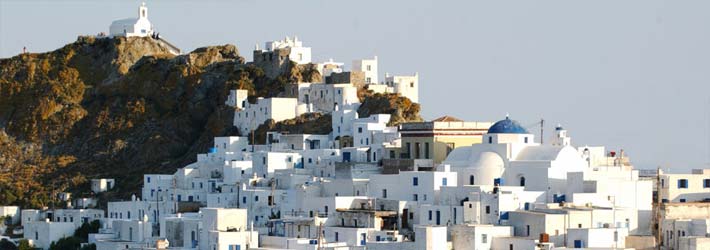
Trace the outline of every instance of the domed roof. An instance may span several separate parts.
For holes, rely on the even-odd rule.
[[[507,118],[499,121],[494,124],[488,129],[488,133],[503,134],[529,134],[529,132],[522,126],[516,121],[509,119],[509,117],[505,117]]]

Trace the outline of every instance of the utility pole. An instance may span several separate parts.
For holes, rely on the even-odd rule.
[[[661,226],[662,228],[661,217],[661,203],[662,199],[661,192],[661,185],[660,187],[661,180],[661,176],[662,172],[660,166],[657,168],[656,187],[656,200],[655,213],[654,220],[656,224],[656,249],[660,250],[662,246],[661,243],[662,237],[661,235],[662,231]]]

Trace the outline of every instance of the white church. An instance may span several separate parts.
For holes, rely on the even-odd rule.
[[[138,18],[129,18],[113,21],[111,25],[110,24],[109,35],[112,37],[118,36],[133,37],[143,37],[147,36],[152,35],[154,30],[152,25],[148,19],[148,9],[143,2],[139,8],[139,13]]]
[[[452,170],[458,172],[459,183],[465,183],[469,185],[495,185],[522,186],[527,191],[546,191],[548,202],[558,202],[565,199],[565,190],[567,186],[567,173],[572,172],[582,172],[588,167],[575,148],[569,145],[570,140],[565,130],[560,127],[556,128],[557,136],[551,145],[536,143],[533,135],[517,122],[507,118],[497,122],[489,128],[488,133],[484,135],[482,143],[454,149],[443,163],[451,166]]]

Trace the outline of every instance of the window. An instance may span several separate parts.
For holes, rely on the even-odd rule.
[[[384,189],[382,191],[382,196],[383,198],[387,198],[387,191],[388,190]]]
[[[339,239],[339,237],[338,232],[335,232],[334,236],[336,243]]]
[[[371,71],[371,65],[367,65],[367,67],[366,65],[367,71]]]
[[[413,88],[414,88],[414,82],[410,82],[410,87]]]
[[[486,206],[485,211],[486,209],[486,214],[490,214],[490,206]]]
[[[413,194],[413,201],[418,201],[418,194]]]
[[[474,175],[470,175],[469,180],[469,185],[474,185],[475,181],[475,179]]]
[[[421,149],[421,144],[417,142],[415,144],[415,159],[420,159]]]
[[[247,202],[246,196],[242,197],[242,203],[246,204]]]
[[[425,142],[425,149],[424,147],[425,153],[425,159],[430,159],[429,145],[428,141],[426,144]]]
[[[526,181],[525,177],[520,177],[520,186],[525,187],[525,181]]]
[[[703,182],[703,187],[706,188],[710,188],[710,179],[704,179]]]
[[[362,133],[363,130],[362,127],[358,127],[358,133]]]
[[[487,243],[488,238],[487,235],[488,234],[482,234],[481,244],[482,243]]]
[[[489,144],[492,144],[492,137],[489,136],[488,139]]]
[[[688,180],[686,179],[679,179],[678,182],[678,188],[680,188],[687,189],[688,187]]]
[[[418,186],[418,177],[413,177],[413,183],[412,181],[413,185],[414,186]]]
[[[428,220],[430,220],[431,222],[433,215],[432,217],[432,212],[430,209],[428,212]]]
[[[151,177],[147,177],[147,183],[150,183],[151,181]]]
[[[682,203],[686,202],[686,199],[682,198],[680,200],[681,204]]]
[[[447,178],[445,177],[443,178],[442,179],[442,186],[447,186],[448,182],[447,184]]]
[[[366,83],[371,83],[371,78],[369,77],[366,78]]]
[[[254,201],[257,202],[259,201],[259,196],[255,196],[255,197]]]
[[[407,158],[411,158],[411,143],[407,142],[406,144],[406,148]]]
[[[524,140],[525,143],[528,143],[528,137],[525,137]]]

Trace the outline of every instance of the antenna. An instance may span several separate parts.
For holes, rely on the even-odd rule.
[[[707,113],[706,111],[707,116],[706,118],[707,126],[705,132],[706,132],[707,140],[707,150],[706,148],[707,164],[706,162],[707,167],[710,167],[710,95],[708,98],[708,102],[706,108]]]
[[[545,139],[545,119],[540,118],[540,144],[544,144],[543,143]]]

